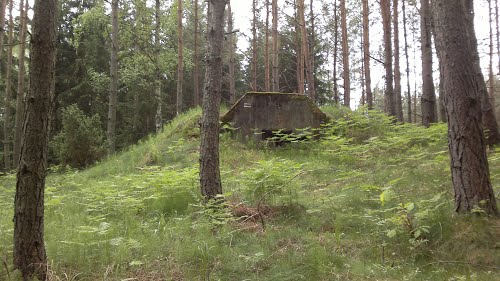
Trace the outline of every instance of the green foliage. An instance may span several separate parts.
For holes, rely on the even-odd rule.
[[[294,179],[301,174],[301,165],[290,160],[278,158],[267,160],[263,160],[256,162],[254,166],[241,173],[241,179],[240,184],[243,186],[248,198],[252,198],[254,202],[258,202],[262,200],[266,202],[274,200],[277,202],[284,201],[289,202],[295,197],[297,190],[297,186],[294,182]]]
[[[68,165],[75,168],[84,168],[98,160],[105,154],[104,143],[104,135],[98,115],[90,117],[86,116],[76,105],[71,105],[63,110],[63,128],[59,134],[55,137],[51,144],[52,149],[60,162],[64,166]]]
[[[426,128],[413,125],[394,125],[376,113],[368,113],[373,122],[364,122],[365,112],[346,112],[337,119],[320,140],[275,147],[249,146],[227,137],[221,139],[221,176],[225,194],[223,202],[203,202],[199,194],[197,125],[200,110],[194,110],[180,116],[163,128],[162,132],[141,142],[89,169],[49,175],[47,180],[45,218],[46,242],[52,280],[125,280],[133,278],[143,280],[498,280],[498,221],[486,217],[454,215],[447,153],[446,126],[441,124]],[[0,258],[11,264],[13,202],[15,182],[14,174],[0,177]],[[265,230],[259,220],[234,217],[234,205],[254,212],[261,199],[265,200]],[[500,181],[500,157],[494,152],[489,155],[492,180],[497,192]],[[0,279],[6,276],[5,269],[0,266]]]

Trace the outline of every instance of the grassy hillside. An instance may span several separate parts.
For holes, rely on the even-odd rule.
[[[376,112],[349,112],[344,109],[324,108],[336,121],[324,128],[325,136],[319,141],[292,143],[278,148],[270,144],[244,144],[232,139],[228,133],[221,136],[222,177],[227,206],[205,206],[200,202],[198,180],[199,111],[191,111],[181,116],[165,127],[163,132],[85,171],[52,172],[47,181],[46,196],[46,243],[49,260],[50,280],[500,280],[500,221],[479,216],[458,216],[454,214],[446,137],[446,126],[442,124],[426,129],[412,125],[392,125],[389,119]],[[11,175],[0,178],[0,256],[4,265],[0,266],[0,280],[16,280],[15,273],[5,266],[12,264],[12,205],[16,179]],[[500,190],[500,154],[491,151],[489,157],[492,180],[497,194]]]

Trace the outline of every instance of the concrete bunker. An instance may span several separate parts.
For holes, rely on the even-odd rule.
[[[275,137],[276,133],[283,134],[300,134],[305,128],[313,133],[318,131],[323,123],[329,122],[329,118],[305,95],[290,93],[248,92],[234,104],[228,112],[221,119],[221,123],[230,125],[233,128],[235,133],[245,139],[253,139],[257,141],[265,140]]]

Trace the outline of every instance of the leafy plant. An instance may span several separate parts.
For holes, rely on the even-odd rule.
[[[105,154],[104,143],[104,135],[98,115],[90,117],[86,116],[76,105],[71,105],[63,110],[63,127],[61,131],[53,140],[51,144],[52,151],[56,154],[57,158],[63,166],[68,165],[75,168],[83,168],[88,166],[101,158]]]

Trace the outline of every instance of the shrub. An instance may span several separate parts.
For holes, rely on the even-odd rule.
[[[56,135],[51,144],[53,151],[57,158],[63,166],[69,165],[74,168],[84,168],[98,160],[103,156],[105,151],[104,144],[104,133],[101,127],[100,121],[97,115],[90,117],[86,116],[83,111],[79,109],[76,105],[71,105],[63,109],[62,120],[63,127],[60,133]]]

